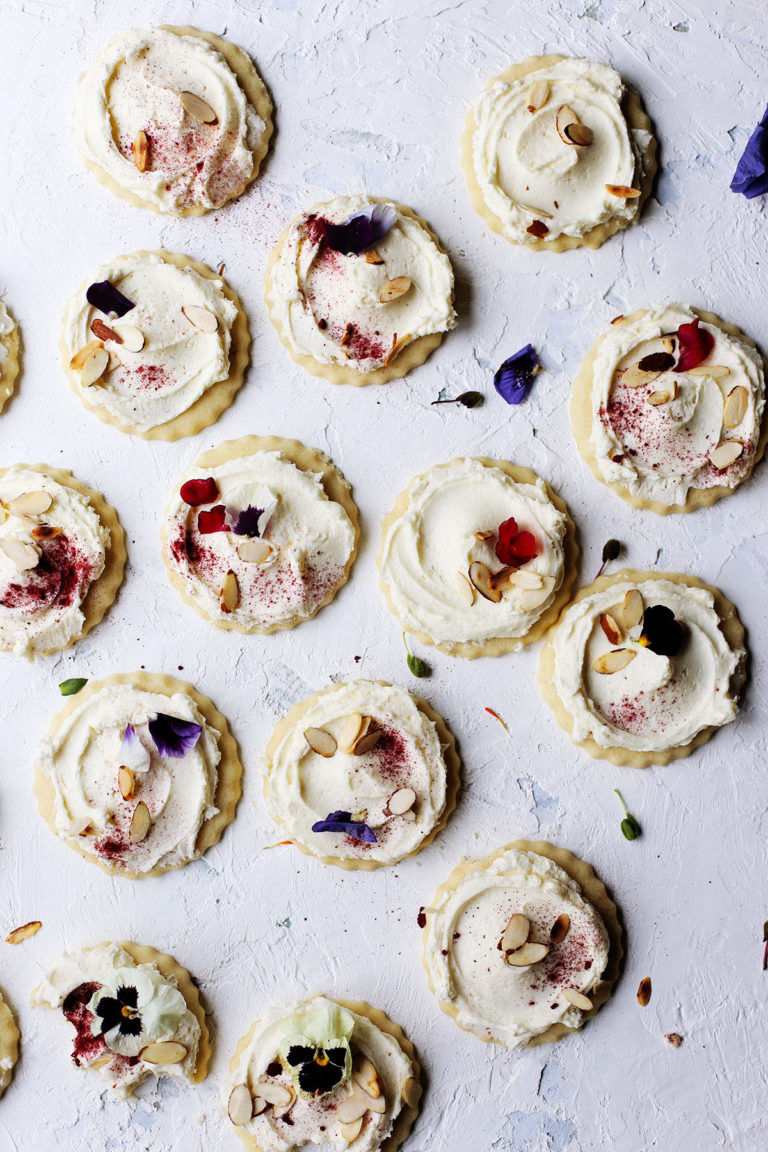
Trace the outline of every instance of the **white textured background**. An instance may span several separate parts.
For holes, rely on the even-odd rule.
[[[121,595],[106,621],[73,650],[30,664],[7,654],[0,661],[0,935],[34,917],[44,921],[38,936],[15,949],[0,942],[0,981],[21,1021],[24,1055],[0,1108],[1,1150],[236,1150],[240,1144],[219,1109],[219,1085],[236,1040],[265,1005],[317,990],[370,1000],[405,1025],[424,1061],[427,1096],[406,1152],[558,1152],[757,1149],[766,1147],[766,975],[760,971],[766,892],[766,575],[765,464],[744,490],[708,511],[666,520],[633,511],[586,473],[570,436],[566,415],[570,379],[587,347],[615,314],[667,297],[714,309],[765,343],[765,201],[747,202],[727,191],[736,159],[766,103],[765,10],[760,0],[694,3],[611,0],[300,0],[149,3],[144,0],[3,0],[0,10],[0,289],[24,330],[24,364],[18,393],[0,420],[1,463],[39,460],[66,467],[107,495],[127,528],[130,561]],[[720,586],[739,608],[751,638],[753,676],[742,717],[689,760],[643,773],[613,768],[582,756],[556,727],[533,682],[537,651],[469,664],[427,651],[435,673],[422,687],[461,741],[466,783],[457,812],[435,845],[395,870],[343,875],[287,848],[263,851],[277,837],[264,812],[256,764],[273,723],[286,707],[331,678],[386,677],[420,688],[407,672],[400,635],[378,592],[374,566],[379,520],[413,473],[463,452],[499,455],[538,470],[565,497],[580,529],[583,581],[593,579],[605,539],[618,536],[632,565],[688,570]],[[134,883],[110,879],[56,840],[37,814],[31,788],[34,748],[60,703],[58,681],[138,667],[187,676],[226,712],[243,753],[246,789],[235,821],[205,860],[162,878]],[[517,836],[547,837],[591,861],[626,916],[628,961],[615,996],[583,1033],[551,1047],[509,1054],[458,1031],[431,999],[421,967],[417,912],[462,854],[480,855]],[[158,549],[158,517],[175,476],[204,449],[247,431],[297,437],[330,453],[354,486],[365,531],[351,582],[318,618],[289,633],[260,638],[216,632],[168,587]],[[470,207],[457,155],[467,101],[509,62],[544,50],[608,60],[640,89],[660,139],[662,174],[640,224],[593,252],[527,253],[488,233]],[[84,64],[120,29],[163,19],[224,33],[252,54],[276,103],[278,132],[261,179],[239,202],[203,219],[170,221],[115,200],[82,169],[67,136],[73,88]],[[455,263],[460,326],[410,379],[374,389],[339,388],[305,375],[290,361],[267,321],[261,286],[267,252],[288,220],[317,200],[364,190],[405,202],[429,219]],[[91,267],[120,253],[161,246],[225,267],[252,323],[254,363],[232,409],[194,440],[150,445],[100,423],[71,394],[56,355],[60,308]],[[215,1060],[202,1088],[148,1084],[134,1106],[107,1099],[99,1079],[69,1066],[70,1030],[60,1016],[29,1008],[29,991],[59,950],[126,937],[171,951],[201,982],[215,1025]],[[530,339],[546,366],[525,406],[509,409],[492,390],[492,369]],[[622,839],[613,788],[620,785],[645,834],[634,844]],[[442,388],[486,392],[484,408],[429,407]],[[638,981],[650,973],[655,993],[646,1011],[634,1001]],[[508,719],[514,741],[482,710],[488,704]],[[662,1039],[672,1029],[686,1038],[678,1051]]]

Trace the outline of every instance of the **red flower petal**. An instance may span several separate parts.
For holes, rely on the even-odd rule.
[[[227,531],[226,520],[226,507],[223,505],[217,505],[211,509],[206,511],[201,511],[198,515],[198,530],[204,534],[208,534],[223,530]]]
[[[214,478],[210,477],[205,479],[196,479],[185,482],[180,489],[180,495],[183,501],[191,506],[198,506],[204,504],[212,503],[219,495],[218,485]]]
[[[519,532],[517,524],[513,517],[499,525],[498,534],[499,538],[495,550],[497,558],[505,565],[514,566],[519,566],[534,558],[537,554],[536,540],[533,534],[527,531]]]
[[[690,324],[682,324],[677,331],[679,355],[675,370],[679,372],[687,371],[700,365],[712,352],[714,345],[714,337],[709,331],[699,329],[700,320],[697,316]]]

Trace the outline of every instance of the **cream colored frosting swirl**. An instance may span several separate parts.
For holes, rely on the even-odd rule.
[[[67,361],[95,338],[90,326],[97,319],[119,334],[123,325],[138,329],[145,341],[139,352],[108,338],[103,344],[115,361],[96,384],[81,390],[90,405],[104,410],[125,430],[142,432],[164,424],[188,410],[212,385],[229,377],[231,331],[238,309],[224,293],[222,280],[205,278],[191,266],[180,267],[157,254],[125,256],[94,270],[90,284],[109,280],[135,307],[116,320],[88,303],[84,288],[72,297],[65,312],[62,344]],[[217,320],[215,331],[204,331],[193,322],[184,310],[203,309]]]
[[[573,602],[560,619],[550,641],[554,654],[554,685],[558,696],[573,722],[572,739],[579,741],[589,738],[602,747],[618,747],[640,751],[655,751],[684,746],[705,728],[725,725],[734,719],[739,709],[731,683],[744,664],[746,653],[742,648],[732,649],[720,628],[720,620],[711,591],[649,574],[638,583],[621,580]],[[637,642],[643,630],[642,622],[623,632],[619,643],[611,644],[600,623],[602,614],[608,612],[621,627],[623,599],[632,588],[640,591],[645,608],[664,604],[684,627],[683,645],[674,657],[659,654]],[[615,648],[625,648],[635,655],[623,669],[610,673],[598,672],[593,665],[601,656]]]
[[[610,943],[600,914],[585,900],[578,884],[558,865],[537,853],[509,849],[494,860],[464,874],[455,886],[446,886],[427,913],[424,958],[432,988],[439,1000],[450,1008],[460,1026],[482,1038],[513,1048],[522,1046],[557,1022],[573,1029],[581,1024],[583,1013],[562,996],[566,987],[587,996],[599,981],[607,963]],[[549,952],[540,962],[524,967],[509,966],[499,945],[510,918],[519,913],[530,920],[530,940],[551,945]],[[570,917],[570,928],[563,942],[551,944],[550,932],[557,918],[564,913]]]
[[[219,759],[218,732],[209,725],[191,697],[178,691],[171,696],[142,690],[127,684],[110,684],[89,696],[40,742],[37,767],[52,783],[55,795],[55,826],[61,838],[114,868],[136,873],[179,866],[196,857],[196,840],[202,824],[218,812],[214,803]],[[202,726],[202,732],[194,746],[182,757],[160,756],[146,726],[159,712]],[[135,809],[141,801],[148,807],[152,825],[143,841],[134,844],[129,833]],[[118,774],[123,764],[134,772],[133,794],[126,800],[119,787]],[[122,742],[129,724],[138,741],[133,755]]]
[[[627,369],[648,357],[671,347],[676,361],[679,353],[678,328],[696,321],[696,313],[678,304],[657,305],[612,327],[599,344],[592,369],[592,427],[589,441],[601,474],[608,483],[619,483],[636,496],[669,506],[684,503],[689,490],[723,485],[735,488],[752,466],[759,439],[765,400],[763,361],[755,348],[735,334],[728,334],[717,325],[700,320],[698,328],[714,337],[714,347],[703,363],[690,372],[667,370],[638,386],[627,386]],[[708,456],[723,441],[736,441],[743,447],[740,454],[728,467],[716,467]],[[745,390],[743,414],[734,424],[725,408],[729,397],[737,388]],[[662,394],[671,396],[668,401],[650,404]]]
[[[199,37],[179,34],[161,28],[131,29],[116,35],[83,74],[78,85],[73,122],[73,136],[84,161],[99,168],[121,188],[163,213],[178,214],[189,208],[214,209],[242,191],[253,173],[254,159],[267,127],[251,106],[226,60],[212,45]],[[181,92],[191,92],[208,103],[218,117],[214,123],[202,123],[187,113],[179,99]],[[149,141],[149,161],[145,171],[138,171],[131,146],[141,130]]]
[[[243,1129],[264,1152],[295,1152],[308,1146],[325,1146],[332,1142],[334,1148],[360,1152],[375,1152],[385,1142],[402,1107],[402,1089],[413,1073],[413,1064],[395,1038],[381,1030],[366,1016],[350,1011],[355,1023],[350,1042],[354,1054],[361,1053],[371,1061],[377,1071],[386,1105],[383,1113],[366,1112],[359,1136],[351,1140],[345,1136],[340,1121],[334,1117],[334,1107],[345,1098],[347,1088],[343,1084],[332,1094],[315,1099],[297,1098],[286,1118],[276,1118],[271,1107],[244,1124]],[[254,1093],[260,1081],[274,1082],[289,1087],[292,1081],[283,1068],[276,1076],[266,1070],[276,1063],[286,1027],[294,1017],[328,1003],[325,997],[318,996],[294,1006],[272,1009],[257,1022],[225,1086],[225,1104],[234,1085],[246,1083]]]
[[[555,598],[564,576],[564,540],[568,518],[554,506],[541,479],[534,484],[517,482],[502,469],[471,458],[459,458],[429,470],[414,481],[407,493],[407,506],[384,530],[379,561],[381,577],[398,618],[407,630],[426,634],[436,643],[465,643],[481,645],[491,638],[523,638]],[[512,517],[520,530],[534,533],[538,554],[520,569],[530,574],[529,587],[515,584],[505,589],[499,602],[493,602],[471,588],[468,575],[473,562],[484,563],[493,573],[503,568],[494,551],[499,526]]]
[[[122,1097],[130,1096],[136,1086],[150,1074],[162,1074],[191,1079],[194,1075],[200,1038],[200,1023],[187,1006],[173,979],[164,977],[154,963],[137,964],[131,955],[117,943],[108,943],[64,954],[32,993],[31,1001],[34,1006],[61,1009],[77,1031],[72,1059],[78,1067],[94,1066],[116,1094]],[[175,1040],[187,1047],[187,1054],[180,1063],[159,1065],[147,1063],[136,1052],[129,1055],[116,1051],[96,1035],[95,1001],[99,994],[109,997],[124,980],[136,988],[142,1029],[139,1038],[142,1048],[151,1043]]]
[[[398,217],[387,235],[372,246],[382,262],[370,263],[365,252],[347,255],[330,248],[324,239],[323,223],[341,224],[361,213],[371,213],[377,202],[366,195],[339,197],[294,221],[285,236],[271,274],[270,304],[273,316],[290,348],[298,355],[310,356],[324,365],[341,365],[365,374],[379,368],[420,337],[453,329],[457,320],[452,304],[454,279],[450,261],[420,222],[393,205]],[[381,303],[380,296],[386,284],[405,276],[411,285],[401,297]]]
[[[0,476],[0,647],[27,656],[64,647],[81,634],[85,620],[82,605],[90,587],[103,571],[111,534],[86,496],[44,474],[20,464],[6,469]],[[11,506],[16,499],[27,493],[46,493],[53,501],[46,512],[34,515],[15,512]],[[20,544],[39,556],[34,567],[20,571],[13,552]],[[50,538],[37,540],[40,529],[54,531]]]
[[[174,494],[167,515],[167,557],[182,581],[187,595],[214,621],[228,620],[247,629],[267,628],[310,616],[343,583],[355,543],[355,529],[344,508],[326,495],[320,475],[299,467],[281,451],[262,451],[242,456],[211,467],[190,469],[184,479],[214,478],[218,494],[209,504],[190,506],[180,496],[181,485]],[[264,542],[266,558],[260,561],[241,559],[247,536],[235,533],[240,513],[255,506],[267,513],[260,518],[258,539]],[[200,532],[200,514],[222,505],[227,509],[227,531]],[[238,588],[237,605],[228,612],[221,607],[221,592],[228,572],[234,572]]]
[[[625,90],[620,74],[609,66],[581,59],[566,59],[512,80],[498,79],[475,100],[472,151],[474,175],[487,208],[501,222],[504,236],[517,243],[530,243],[538,238],[582,237],[595,226],[617,218],[630,223],[638,214],[640,198],[623,198],[609,192],[607,185],[640,189],[643,169],[642,154],[650,139],[648,132],[629,129],[621,105]],[[557,111],[565,105],[593,134],[593,141],[585,147],[565,142],[556,127]],[[530,111],[532,94],[538,84],[546,95],[542,104]],[[547,229],[543,237],[528,231],[534,219]]]
[[[310,698],[299,722],[269,745],[265,767],[269,788],[268,804],[272,817],[291,838],[316,855],[393,863],[416,851],[438,822],[446,805],[446,766],[436,725],[422,712],[405,688],[368,681],[353,681],[337,685]],[[371,718],[382,730],[382,736],[370,751],[355,755],[341,744],[345,719],[355,714]],[[312,825],[339,811],[360,815],[376,835],[376,843],[361,842],[340,832],[312,832]],[[308,728],[320,728],[332,735],[339,745],[330,759],[311,749],[304,734]],[[387,816],[388,801],[396,790],[408,788],[415,792],[415,802],[405,815]]]

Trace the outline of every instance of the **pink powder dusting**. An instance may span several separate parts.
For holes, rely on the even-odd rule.
[[[20,574],[0,591],[0,607],[31,615],[43,609],[64,610],[76,602],[82,602],[93,576],[93,564],[75,539],[62,532],[60,535],[42,544],[42,553],[38,565],[30,571]]]

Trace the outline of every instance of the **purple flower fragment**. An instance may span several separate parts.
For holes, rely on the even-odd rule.
[[[158,713],[155,718],[149,721],[148,726],[150,735],[160,756],[174,758],[180,758],[186,755],[196,744],[201,734],[202,729],[200,725],[166,714]]]
[[[129,300],[109,281],[105,281],[91,284],[86,291],[86,299],[90,305],[105,314],[114,313],[117,317],[121,317],[134,308],[134,304]]]
[[[246,509],[240,511],[233,529],[234,534],[242,536],[255,537],[259,537],[261,534],[259,527],[259,520],[264,513],[265,509],[257,507],[253,505],[249,505]]]
[[[531,343],[527,345],[504,361],[494,376],[494,385],[497,391],[508,404],[515,405],[520,404],[526,397],[531,386],[533,378],[541,366],[536,352]]]
[[[345,834],[356,840],[368,843],[377,843],[376,836],[370,827],[362,821],[353,821],[350,812],[337,811],[329,814],[325,820],[319,821],[312,825],[312,832],[337,832]]]
[[[346,254],[358,254],[385,237],[397,220],[397,211],[390,204],[376,204],[371,211],[359,213],[342,224],[325,223],[324,228],[325,239],[330,249]]]
[[[741,157],[730,185],[731,191],[742,194],[749,199],[768,193],[768,105],[762,118],[749,139]]]

